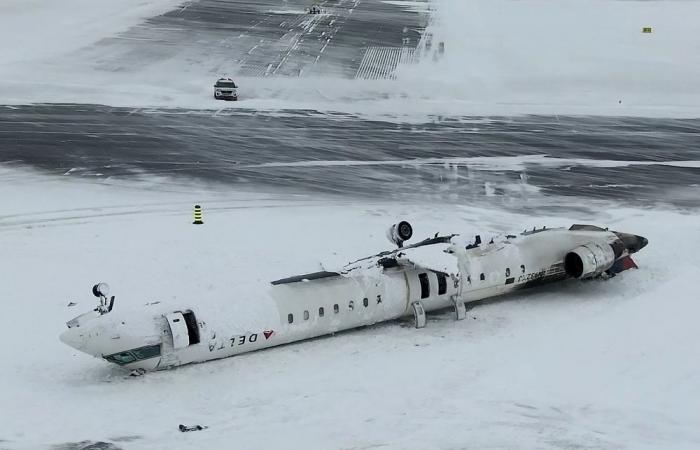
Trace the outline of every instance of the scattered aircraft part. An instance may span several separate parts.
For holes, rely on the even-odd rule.
[[[430,312],[452,308],[458,321],[464,319],[468,309],[479,301],[515,291],[569,279],[611,278],[622,271],[638,267],[630,257],[648,244],[647,238],[589,225],[574,225],[569,228],[536,228],[519,233],[467,240],[455,234],[434,236],[415,243],[361,258],[336,271],[325,271],[293,276],[274,281],[248,303],[226,303],[207,309],[209,303],[169,306],[166,302],[150,301],[135,312],[112,311],[113,299],[107,301],[108,286],[103,283],[93,286],[93,293],[101,299],[99,307],[67,322],[68,329],[59,337],[64,343],[83,352],[122,366],[129,370],[156,370],[221,358],[373,324],[413,316],[417,328],[425,327]],[[400,222],[390,227],[389,239],[398,245],[411,237],[413,229],[408,222]],[[243,313],[242,306],[250,309]]]
[[[188,426],[181,424],[180,423],[179,427],[179,431],[183,432],[200,431],[208,428],[207,426],[203,426],[199,425]]]

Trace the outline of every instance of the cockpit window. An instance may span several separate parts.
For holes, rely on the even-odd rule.
[[[157,345],[146,346],[122,352],[104,356],[107,361],[121,365],[129,364],[135,361],[147,359],[159,356],[161,355],[161,344],[155,344]]]
[[[135,349],[131,351],[134,356],[139,360],[152,358],[153,357],[160,356],[161,352],[161,348],[160,345],[151,345],[153,346],[148,346]]]
[[[104,358],[110,362],[122,365],[130,363],[135,361],[136,359],[131,353],[127,351],[128,352],[124,352],[106,356]]]

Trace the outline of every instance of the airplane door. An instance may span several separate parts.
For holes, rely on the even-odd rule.
[[[168,322],[173,340],[173,345],[174,349],[178,349],[186,347],[190,344],[189,336],[186,322],[182,313],[180,311],[165,315]]]

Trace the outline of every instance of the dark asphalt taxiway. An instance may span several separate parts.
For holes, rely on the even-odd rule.
[[[582,199],[616,200],[644,206],[659,203],[685,207],[700,207],[700,120],[545,116],[436,118],[421,125],[366,119],[350,115],[293,110],[273,113],[242,109],[202,110],[116,108],[96,105],[50,104],[23,106],[0,106],[0,164],[24,166],[72,177],[121,178],[163,176],[223,184],[232,188],[281,189],[288,191],[371,198],[433,200],[466,203],[486,200],[517,209],[536,197]],[[201,0],[183,3],[180,7],[78,51],[100,71],[128,72],[139,65],[169,61],[177,71],[184,63],[198,67],[206,61],[213,72],[258,77],[297,77],[310,75],[352,78],[361,73],[373,78],[392,75],[381,55],[410,54],[428,21],[427,14],[378,0],[328,0],[317,2],[325,11],[320,15],[305,14],[310,2],[303,0]],[[368,49],[372,49],[372,64],[362,67]]]
[[[186,178],[232,186],[361,197],[466,202],[482,200],[521,202],[536,195],[618,200],[641,206],[662,203],[685,207],[700,207],[700,120],[590,117],[553,117],[539,116],[444,119],[422,124],[404,124],[365,119],[343,114],[322,114],[311,111],[293,111],[270,114],[241,110],[220,111],[142,110],[85,105],[0,106],[0,163],[28,167],[66,176],[124,178],[153,175]]]

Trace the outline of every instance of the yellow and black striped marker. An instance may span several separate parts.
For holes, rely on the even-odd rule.
[[[195,205],[194,208],[194,220],[193,224],[199,225],[203,224],[202,215],[202,210],[200,205]]]

